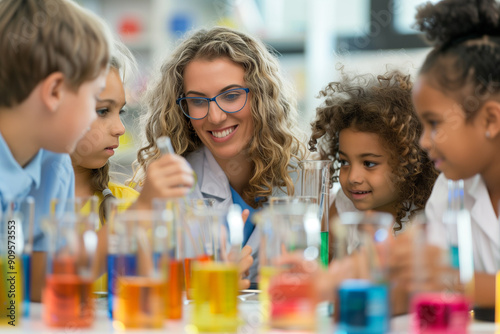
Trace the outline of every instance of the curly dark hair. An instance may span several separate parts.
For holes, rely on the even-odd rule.
[[[426,34],[427,39],[434,44],[434,48],[428,55],[420,71],[432,79],[440,90],[450,94],[463,107],[467,120],[471,120],[487,99],[500,91],[500,5],[494,0],[444,0],[434,4],[428,3],[418,8],[415,27]]]
[[[389,160],[394,176],[393,180],[398,193],[398,203],[396,207],[396,224],[393,230],[398,231],[402,229],[402,220],[409,211],[411,217],[419,210],[424,208],[438,174],[432,163],[425,152],[419,147],[419,139],[422,132],[422,128],[412,104],[411,95],[412,84],[409,75],[405,75],[398,71],[394,71],[376,77],[372,75],[364,75],[351,78],[343,72],[343,80],[339,82],[331,82],[325,89],[320,92],[320,97],[326,97],[325,101],[317,110],[316,117],[312,124],[312,133],[309,143],[310,151],[319,151],[322,159],[329,159],[333,161],[331,173],[333,182],[338,182],[340,166],[339,159],[339,135],[341,130],[354,127],[357,131],[373,133],[378,135],[391,155]]]

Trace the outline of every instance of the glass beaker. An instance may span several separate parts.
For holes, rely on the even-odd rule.
[[[321,242],[320,225],[317,215],[317,206],[309,203],[292,203],[281,205],[276,205],[268,209],[267,216],[262,224],[263,230],[261,235],[263,243],[259,256],[260,261],[261,289],[265,289],[267,284],[268,307],[262,311],[269,312],[269,316],[264,315],[265,319],[269,318],[269,326],[275,328],[306,330],[313,330],[316,326],[315,318],[317,301],[314,285],[313,275],[308,270],[290,270],[288,265],[277,265],[276,261],[282,256],[286,255],[296,258],[305,268],[320,260],[320,246]],[[262,298],[266,298],[265,291]]]
[[[95,231],[96,217],[93,209],[86,214],[80,210],[80,199],[76,198],[67,202],[65,211],[60,217],[52,216],[43,220],[43,228],[48,238],[47,267],[46,283],[42,296],[44,307],[43,320],[48,326],[63,327],[70,325],[76,327],[88,327],[92,325],[94,318],[94,304],[91,285],[94,277],[97,260],[96,254],[98,243],[98,239]],[[97,198],[92,196],[90,206],[96,206]]]
[[[135,256],[136,260],[136,270],[132,274],[122,270],[118,270],[116,280],[115,299],[113,303],[113,324],[117,329],[140,328],[163,328],[165,319],[165,294],[167,290],[169,257],[168,256],[169,232],[162,218],[157,216],[151,211],[136,211],[128,210],[116,217],[115,228],[118,240],[118,255]]]
[[[321,225],[321,263],[327,268],[329,261],[329,205],[330,177],[331,160],[305,160],[298,163],[301,170],[301,196],[311,197],[315,197],[318,207],[317,215]]]
[[[122,239],[120,235],[120,229],[125,228],[119,219],[117,221],[118,215],[127,214],[123,212],[131,205],[131,200],[117,199],[112,199],[109,203],[107,213],[108,243],[108,247],[106,261],[107,299],[108,303],[108,315],[111,320],[113,318],[114,302],[116,300],[117,282],[117,277],[122,276],[135,275],[137,269],[136,254],[131,248],[120,247],[120,240]]]
[[[212,255],[212,260],[204,262],[198,261],[192,265],[192,293],[194,301],[191,323],[201,332],[234,332],[240,324],[238,313],[238,293],[239,269],[238,264],[243,236],[243,223],[241,215],[241,208],[237,205],[232,205],[228,211],[209,208],[199,208],[193,210],[193,215],[199,217],[200,226],[206,230],[208,237],[204,244],[206,253]]]
[[[269,206],[256,213],[253,217],[254,224],[259,227],[259,271],[259,290],[260,288],[259,299],[260,305],[263,317],[263,324],[267,327],[269,325],[271,310],[271,302],[269,290],[271,279],[280,273],[280,268],[275,264],[282,254],[282,247],[283,229],[281,221],[274,218],[273,212],[276,207],[276,202],[271,201]],[[288,201],[286,201],[284,205],[288,205]]]
[[[156,198],[153,201],[153,206],[156,216],[160,218],[168,232],[168,242],[167,246],[168,260],[168,274],[167,291],[165,295],[165,305],[166,317],[169,319],[181,319],[183,314],[183,303],[184,277],[184,256],[182,250],[182,233],[183,227],[181,222],[182,218],[180,213],[181,207],[179,201]]]
[[[472,305],[474,290],[474,273],[471,219],[470,212],[464,207],[464,180],[450,181],[448,183],[448,207],[443,217],[443,221],[445,225],[447,245],[444,250],[428,244],[425,229],[425,219],[420,217],[420,229],[425,232],[420,232],[414,248],[416,268],[414,277],[415,281],[415,289],[411,302],[412,321],[411,325],[412,333],[424,334],[431,333],[466,333],[470,320],[469,311]],[[434,254],[432,254],[431,261],[424,251],[435,249]],[[435,279],[429,281],[430,277]]]
[[[193,300],[192,281],[192,270],[195,262],[208,262],[213,261],[214,257],[213,248],[213,237],[211,232],[209,222],[212,220],[206,214],[207,210],[213,210],[214,199],[202,198],[198,198],[185,203],[184,218],[184,223],[182,235],[184,262],[186,299]]]
[[[340,214],[339,219],[332,221],[332,229],[334,237],[334,248],[333,261],[350,261],[350,272],[343,273],[345,276],[343,280],[337,277],[340,281],[337,291],[337,297],[335,301],[335,311],[336,333],[382,334],[388,332],[390,319],[390,308],[389,287],[387,277],[388,265],[387,261],[389,253],[388,242],[393,221],[392,214],[377,212],[348,212]]]

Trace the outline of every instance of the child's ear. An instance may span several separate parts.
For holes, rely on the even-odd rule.
[[[500,102],[490,100],[485,103],[482,109],[484,110],[484,114],[486,122],[485,136],[488,138],[494,138],[500,135]]]
[[[54,72],[48,76],[42,81],[41,86],[41,95],[42,101],[44,105],[50,112],[54,112],[58,109],[61,102],[63,98],[65,90],[65,81],[64,75],[60,72]]]

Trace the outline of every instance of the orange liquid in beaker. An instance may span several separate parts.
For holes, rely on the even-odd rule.
[[[144,277],[135,277],[126,276],[118,278],[117,283],[115,308],[113,314],[114,318],[121,328],[162,328],[164,324],[165,314],[165,305],[166,283],[162,281]]]
[[[46,279],[46,284],[43,295],[44,310],[43,319],[48,326],[65,327],[69,326],[76,327],[89,327],[92,323],[94,319],[94,308],[92,296],[91,280],[82,278],[76,275],[49,275]]]

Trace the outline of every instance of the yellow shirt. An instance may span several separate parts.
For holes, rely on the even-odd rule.
[[[108,182],[108,187],[115,198],[116,197],[119,201],[118,208],[118,212],[124,211],[134,203],[139,196],[139,192],[130,187],[112,182]],[[94,194],[100,199],[98,205],[100,205],[104,197],[102,193],[103,192],[99,192]],[[100,225],[102,227],[102,221]]]
[[[139,195],[139,192],[130,187],[112,182],[108,182],[108,188],[110,189],[112,193],[117,199],[130,200],[130,204],[126,205],[125,209],[137,199]],[[96,194],[100,199],[101,201],[103,197],[102,193],[98,193],[100,194]]]
[[[129,187],[111,182],[109,182],[108,187],[115,198],[119,199],[118,208],[118,212],[122,212],[126,210],[129,206],[133,204],[138,197],[140,193]],[[90,202],[88,202],[80,209],[80,213],[87,216],[90,212]],[[104,197],[102,192],[96,192],[94,195],[98,197],[98,201],[97,205],[98,209],[101,204]],[[103,226],[103,222],[100,222],[99,226]]]

